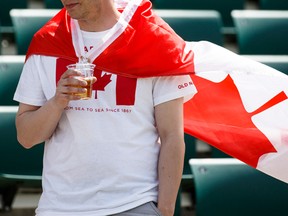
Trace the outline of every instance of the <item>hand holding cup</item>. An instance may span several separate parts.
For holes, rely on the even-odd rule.
[[[75,63],[77,64],[72,64],[67,66],[68,70],[72,70],[75,71],[80,72],[79,76],[74,76],[72,77],[80,81],[85,81],[86,83],[86,85],[85,86],[77,84],[73,85],[70,85],[74,88],[80,88],[80,91],[76,91],[73,93],[71,93],[75,96],[79,96],[81,100],[82,99],[87,100],[87,99],[91,99],[92,93],[92,86],[93,84],[96,80],[94,76],[93,76],[95,65],[90,63]]]

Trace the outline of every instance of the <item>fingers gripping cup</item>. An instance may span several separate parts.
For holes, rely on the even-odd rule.
[[[95,66],[94,64],[88,63],[78,63],[74,64],[71,64],[66,67],[71,70],[76,70],[81,72],[81,76],[80,76],[76,78],[84,79],[87,83],[87,84],[84,88],[86,88],[87,91],[83,93],[78,93],[74,94],[77,95],[81,97],[81,99],[91,99],[92,93],[92,88],[93,74]],[[76,86],[79,88],[83,88],[82,86]]]

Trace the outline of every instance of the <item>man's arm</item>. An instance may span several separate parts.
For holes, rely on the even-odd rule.
[[[53,133],[56,127],[64,109],[59,108],[53,104],[52,100],[47,102],[44,106],[40,107],[34,106],[29,105],[20,103],[16,119],[17,137],[19,142],[22,146],[26,148],[30,148],[37,144],[41,143],[50,137]]]
[[[177,195],[179,188],[182,176],[183,167],[185,150],[184,135],[183,122],[183,98],[179,98],[177,99],[160,104],[155,107],[155,113],[156,123],[159,133],[161,141],[161,146],[158,165],[159,185],[158,207],[164,216],[173,216]]]
[[[65,107],[67,106],[70,100],[79,100],[80,96],[75,95],[75,93],[81,93],[85,92],[85,88],[73,87],[74,86],[83,86],[87,85],[87,82],[82,80],[76,79],[73,77],[81,75],[80,72],[75,71],[71,70],[67,70],[61,77],[57,85],[56,92],[55,96],[48,101],[41,107],[24,104],[20,102],[16,119],[17,137],[19,142],[26,148],[30,148],[37,144],[42,142],[51,137],[55,130],[57,126]],[[95,82],[96,78],[92,81]]]

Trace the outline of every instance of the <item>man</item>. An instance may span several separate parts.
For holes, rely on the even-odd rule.
[[[129,32],[134,20],[141,16],[141,7],[150,13],[151,4],[147,1],[121,1],[115,3],[111,0],[62,0],[64,8],[59,14],[36,34],[28,51],[27,58],[14,99],[20,102],[16,122],[19,141],[26,149],[45,141],[43,176],[43,192],[36,212],[37,216],[56,216],[137,215],[157,215],[172,216],[182,173],[184,153],[183,122],[183,102],[196,92],[189,76],[168,76],[145,74],[154,72],[170,64],[169,56],[177,51],[172,44],[164,64],[152,66],[141,45],[141,40],[137,40],[140,31],[149,23],[138,18],[139,30]],[[96,66],[92,100],[81,100],[77,93],[85,92],[84,88],[87,83],[76,78],[80,72],[72,70],[66,70],[66,66],[77,61],[94,62]],[[173,69],[188,70],[184,63],[177,59]],[[140,59],[144,66],[132,66]],[[167,32],[177,40],[183,41],[172,32]],[[137,48],[128,49],[135,41],[136,37]],[[130,13],[135,13],[131,21],[127,20]],[[141,71],[140,75],[132,75],[134,71]],[[135,58],[131,59],[132,53]]]

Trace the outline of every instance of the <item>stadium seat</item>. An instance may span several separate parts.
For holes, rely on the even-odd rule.
[[[13,33],[13,27],[9,12],[10,12],[11,9],[20,8],[24,9],[28,7],[28,0],[1,0],[0,13],[1,33]]]
[[[155,0],[153,5],[155,9],[173,9],[204,10],[216,10],[220,13],[223,20],[223,22],[224,26],[229,27],[233,26],[233,22],[231,16],[231,11],[236,9],[240,10],[244,9],[245,1],[246,0],[217,0],[219,1],[213,0],[177,0],[179,1],[171,0]]]
[[[40,144],[28,150],[24,148],[18,143],[17,138],[15,124],[15,118],[18,107],[16,106],[0,106],[0,135],[1,139],[0,146],[1,149],[0,154],[0,193],[2,196],[2,206],[3,210],[11,210],[11,206],[13,202],[14,197],[19,187],[34,187],[41,188],[42,163],[43,153],[43,146],[45,145]]]
[[[209,11],[187,10],[155,10],[155,13],[158,15],[172,27],[174,31],[186,41],[195,41],[206,40],[215,43],[219,45],[223,45],[223,36],[221,32],[222,23],[220,15],[217,11]]]
[[[259,9],[264,10],[288,10],[288,1],[286,0],[259,0]]]
[[[282,216],[287,214],[288,208],[286,201],[288,194],[288,184],[287,184],[269,176],[233,158],[215,159],[192,159],[189,161],[195,182],[196,202],[195,210],[197,215],[206,216],[222,216],[226,215],[241,216],[254,216],[258,215],[265,216]]]
[[[254,54],[259,55],[288,55],[288,11],[248,10],[232,10],[232,15],[235,25],[238,45],[240,54],[246,54],[250,55]]]
[[[259,62],[269,66],[279,71],[288,75],[288,55],[243,55],[243,56]]]
[[[0,106],[7,106],[18,105],[18,102],[14,101],[13,100],[14,93],[16,89],[24,63],[25,58],[24,54],[23,56],[10,55],[8,56],[0,56],[0,98],[1,98],[0,102]]]
[[[34,34],[48,21],[60,10],[56,9],[12,9],[10,12],[10,17],[11,15],[13,25],[14,27],[16,44],[17,50],[17,54],[21,55],[26,54],[27,49]]]
[[[63,7],[63,5],[61,1],[59,0],[58,1],[52,0],[44,0],[44,2],[45,8],[50,9],[59,9]]]

